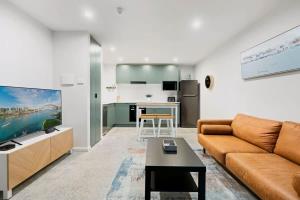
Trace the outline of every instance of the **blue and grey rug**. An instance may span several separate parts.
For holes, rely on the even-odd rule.
[[[145,173],[144,169],[145,161],[145,147],[128,148],[128,157],[125,157],[113,181],[110,189],[107,195],[107,199],[110,200],[126,199],[131,200],[140,200],[144,199],[144,177]],[[213,159],[209,156],[202,153],[203,152],[199,149],[193,149],[207,167],[206,186],[206,199],[211,200],[246,200],[257,199],[248,190],[233,178]],[[156,200],[162,199],[169,200],[197,199],[197,193],[165,193],[151,192],[151,199]],[[197,174],[193,174],[195,181],[197,181]]]

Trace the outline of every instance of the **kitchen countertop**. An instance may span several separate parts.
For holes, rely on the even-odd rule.
[[[171,103],[176,104],[180,104],[180,102],[158,102],[152,101],[154,102],[149,101],[141,102],[142,101],[139,101],[135,102],[117,102],[103,103],[103,105],[116,104],[173,104]]]
[[[175,105],[181,103],[179,102],[137,102],[136,104],[140,106],[147,105]]]
[[[136,104],[136,102],[106,102],[108,103],[103,103],[103,105],[116,104]]]

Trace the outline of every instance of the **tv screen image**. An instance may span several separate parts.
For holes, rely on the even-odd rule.
[[[62,124],[62,110],[61,91],[59,90],[38,89],[32,88],[11,87],[5,86],[0,86],[0,143],[3,142],[32,133],[49,129]]]

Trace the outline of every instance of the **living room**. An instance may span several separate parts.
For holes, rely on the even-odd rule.
[[[0,199],[24,200],[81,199],[231,199],[300,200],[300,157],[298,145],[300,141],[299,93],[300,77],[300,33],[299,20],[300,1],[290,0],[202,1],[193,0],[188,3],[176,1],[109,1],[83,0],[79,1],[63,0],[2,0],[0,4],[0,176]]]

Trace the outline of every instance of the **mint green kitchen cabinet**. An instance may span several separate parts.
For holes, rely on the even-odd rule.
[[[113,103],[109,104],[104,104],[107,109],[107,115],[106,119],[107,121],[106,123],[109,130],[113,127],[133,127],[137,124],[134,122],[130,122],[129,119],[129,107],[130,105],[134,105],[136,103]],[[164,108],[147,108],[147,113],[162,114],[171,114],[171,113],[170,109]],[[180,121],[179,119],[180,113],[180,112],[178,107],[178,125]],[[146,124],[151,125],[149,121],[147,121]],[[157,127],[158,120],[156,120],[156,125]],[[165,122],[162,123],[165,124]]]
[[[117,65],[116,70],[116,82],[119,84],[129,84],[133,81],[144,81],[148,84],[161,84],[163,80],[164,81],[179,81],[179,70],[177,66],[175,65]]]
[[[115,125],[115,120],[116,122],[115,117],[116,119],[115,114],[115,104],[108,104],[107,107],[107,125],[110,129],[111,128]]]
[[[131,81],[145,81],[146,77],[146,75],[144,72],[143,68],[133,65],[134,66],[124,65],[118,65],[116,70],[116,79],[117,83],[130,84]]]
[[[129,119],[129,105],[132,105],[129,103],[116,103],[115,106],[115,125],[118,126],[127,125],[125,126],[133,125],[136,123],[134,122],[130,122]]]

